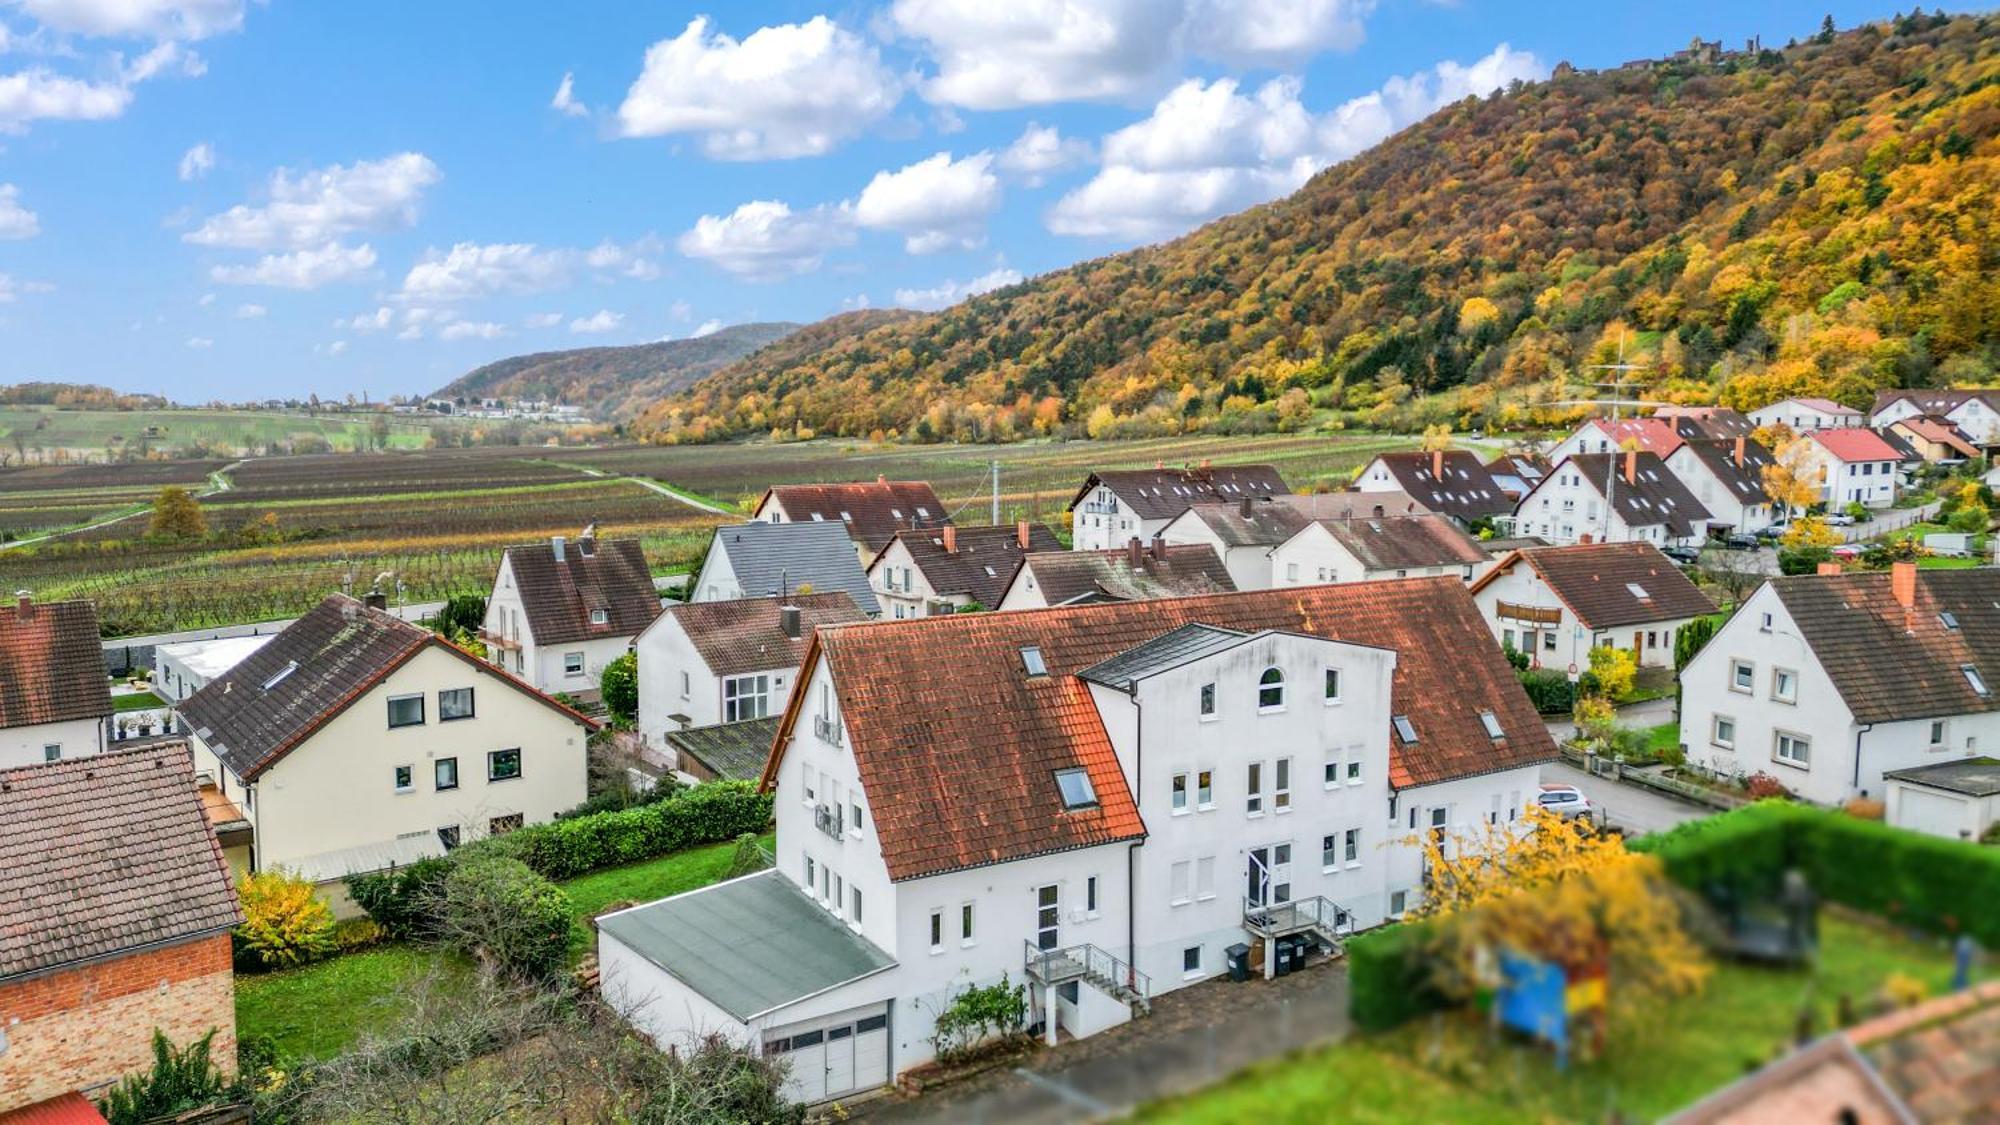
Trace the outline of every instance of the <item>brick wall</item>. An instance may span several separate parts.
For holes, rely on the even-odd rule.
[[[157,1027],[177,1044],[185,1045],[215,1027],[213,1054],[219,1066],[233,1072],[235,1061],[234,995],[229,936],[225,933],[62,971],[0,987],[0,1033],[6,1036],[0,1054],[0,1112],[78,1089],[94,1093],[127,1074],[150,1067],[152,1031]]]

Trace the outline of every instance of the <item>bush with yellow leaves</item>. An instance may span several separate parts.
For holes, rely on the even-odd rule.
[[[317,896],[313,883],[279,869],[244,874],[237,890],[245,919],[235,932],[238,944],[258,966],[269,968],[296,966],[326,955],[335,949],[335,921],[330,907]]]

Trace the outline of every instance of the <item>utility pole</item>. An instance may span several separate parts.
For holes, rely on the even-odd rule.
[[[1625,362],[1625,334],[1621,328],[1617,362],[1612,364],[1599,364],[1587,365],[1586,370],[1613,373],[1608,382],[1597,382],[1593,386],[1610,391],[1611,422],[1618,421],[1622,389],[1629,385],[1626,377],[1631,373],[1645,369],[1643,365]],[[1605,509],[1600,540],[1608,543],[1612,511],[1615,504],[1615,484],[1618,474],[1618,465],[1624,451],[1614,445],[1609,452],[1605,488]]]
[[[990,523],[996,526],[1000,524],[1000,463],[995,459],[990,461],[991,481],[991,508]]]

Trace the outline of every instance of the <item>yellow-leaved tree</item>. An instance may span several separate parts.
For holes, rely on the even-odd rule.
[[[244,874],[239,881],[238,894],[245,921],[235,931],[244,946],[265,966],[274,968],[303,964],[330,953],[334,947],[334,917],[328,905],[318,897],[313,883],[279,868]]]
[[[1808,439],[1795,437],[1774,448],[1775,463],[1764,467],[1761,474],[1764,491],[1774,505],[1786,515],[1805,509],[1820,499],[1820,481],[1812,459]]]
[[[1781,544],[1794,550],[1820,548],[1830,548],[1843,542],[1842,536],[1818,516],[1805,516],[1794,521],[1781,538]]]
[[[1421,444],[1422,451],[1427,452],[1445,451],[1450,449],[1452,444],[1452,431],[1445,423],[1437,423],[1426,427],[1422,435]]]

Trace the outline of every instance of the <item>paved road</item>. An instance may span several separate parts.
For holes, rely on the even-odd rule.
[[[1644,729],[1675,721],[1673,697],[1669,696],[1627,705],[1618,709],[1617,725],[1621,727]],[[1563,741],[1575,736],[1575,725],[1567,719],[1552,720],[1546,724],[1551,735],[1558,741]]]
[[[1641,835],[1671,828],[1681,823],[1715,814],[1716,810],[1632,785],[1597,777],[1564,762],[1543,765],[1541,776],[1545,784],[1573,784],[1582,790],[1607,823],[1616,825],[1631,835]]]

